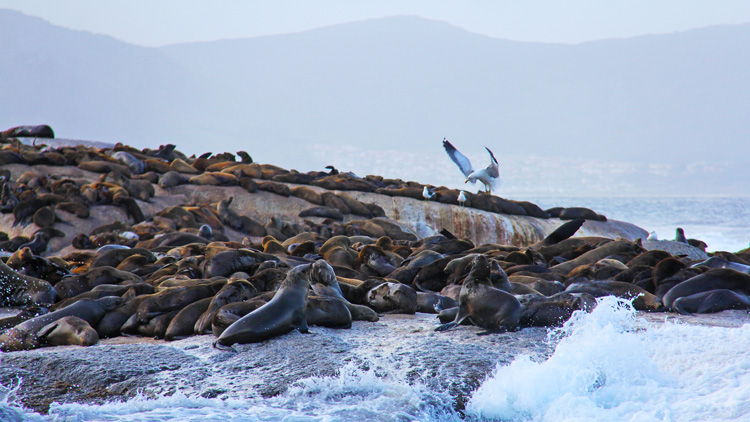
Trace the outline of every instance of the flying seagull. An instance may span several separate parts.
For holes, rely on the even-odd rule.
[[[489,154],[491,159],[490,163],[485,169],[474,170],[468,158],[462,154],[448,141],[444,138],[443,145],[447,153],[454,163],[458,166],[461,171],[467,178],[465,183],[471,182],[472,184],[479,180],[484,184],[486,193],[491,194],[492,189],[499,181],[499,169],[498,162],[491,150],[485,147]]]

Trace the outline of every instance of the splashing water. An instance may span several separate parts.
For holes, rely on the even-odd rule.
[[[154,399],[140,396],[123,403],[110,403],[102,405],[68,404],[53,404],[50,409],[50,419],[70,421],[108,420],[127,421],[257,421],[346,421],[357,420],[380,421],[426,421],[457,420],[457,415],[450,407],[450,398],[446,395],[432,392],[419,385],[411,385],[384,367],[363,370],[357,364],[349,363],[337,377],[312,377],[299,382],[281,396],[264,399],[215,399],[188,397],[181,393]]]
[[[609,297],[600,299],[597,307],[590,313],[577,312],[562,328],[548,331],[548,341],[556,347],[546,360],[530,357],[538,354],[519,355],[508,365],[499,365],[471,396],[463,416],[453,409],[454,397],[446,391],[438,391],[428,377],[414,379],[411,365],[396,360],[382,349],[383,357],[365,350],[333,376],[312,376],[297,382],[278,396],[267,398],[255,393],[248,397],[206,398],[179,392],[170,396],[152,397],[138,396],[127,401],[102,404],[51,404],[49,415],[44,416],[27,411],[15,403],[18,386],[0,389],[0,420],[105,421],[342,421],[357,420],[380,421],[446,421],[471,420],[534,421],[731,421],[746,420],[750,410],[750,324],[727,326],[705,325],[716,320],[696,318],[697,324],[675,323],[636,313],[627,301]]]
[[[552,356],[544,362],[535,362],[527,357],[520,357],[507,366],[499,366],[473,395],[467,406],[469,413],[481,419],[512,421],[590,421],[612,420],[625,421],[743,420],[750,411],[750,325],[733,328],[667,323],[651,326],[636,318],[636,313],[628,303],[612,297],[600,299],[599,304],[591,314],[577,313],[563,328],[550,334],[561,339]]]

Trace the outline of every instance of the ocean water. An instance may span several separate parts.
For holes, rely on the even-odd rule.
[[[650,232],[654,230],[660,240],[674,240],[676,227],[683,227],[686,237],[702,240],[708,244],[707,251],[723,251],[736,252],[750,246],[750,197],[616,197],[612,198],[590,197],[527,197],[522,199],[532,201],[544,209],[559,206],[567,207],[578,206],[590,208],[614,220],[630,222]]]
[[[5,386],[0,393],[0,421],[324,421],[603,421],[747,421],[750,414],[750,323],[746,312],[734,311],[687,320],[666,314],[638,314],[625,300],[602,298],[592,313],[578,313],[561,328],[548,331],[547,341],[555,344],[553,353],[546,360],[522,354],[508,364],[499,364],[494,371],[472,394],[463,413],[455,411],[446,392],[434,391],[417,381],[408,381],[405,371],[390,368],[386,362],[373,361],[369,369],[349,364],[336,376],[306,378],[286,392],[274,398],[210,399],[179,394],[155,398],[137,397],[123,403],[117,402],[103,405],[53,404],[47,416],[32,413],[15,405],[13,386]]]

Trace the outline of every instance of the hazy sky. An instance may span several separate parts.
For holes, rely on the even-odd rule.
[[[352,21],[396,15],[416,15],[426,18],[445,21],[473,32],[510,40],[573,43],[599,39],[628,37],[652,33],[667,33],[720,24],[737,24],[750,22],[750,0],[568,0],[473,0],[457,1],[435,0],[388,0],[366,1],[338,0],[279,0],[275,1],[227,0],[216,1],[164,0],[0,0],[0,6],[43,18],[55,24],[69,28],[110,35],[121,40],[144,46],[158,46],[172,43],[246,37],[293,32]]]

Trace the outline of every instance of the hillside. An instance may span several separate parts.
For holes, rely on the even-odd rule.
[[[750,25],[715,27],[681,33],[567,45],[510,42],[473,34],[447,24],[413,17],[394,17],[334,26],[294,34],[148,48],[131,45],[104,36],[65,29],[4,9],[0,13],[0,35],[5,41],[0,48],[0,88],[12,101],[0,105],[0,127],[45,122],[55,127],[59,135],[126,143],[140,147],[177,140],[186,153],[205,153],[207,143],[232,151],[246,149],[260,160],[306,171],[332,164],[350,170],[457,187],[461,177],[439,148],[439,140],[447,136],[471,158],[483,163],[482,144],[491,147],[500,158],[506,194],[749,194],[747,157],[727,152],[742,149],[748,132],[750,84],[742,71],[750,65]]]

